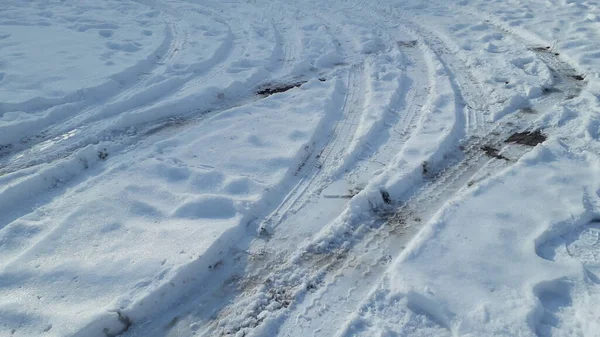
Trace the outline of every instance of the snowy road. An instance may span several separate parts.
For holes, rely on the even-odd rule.
[[[30,1],[6,0],[0,10],[0,336],[148,337],[204,336],[600,336],[600,142],[600,52],[600,4],[576,0],[493,1],[291,0],[205,1],[183,0]]]

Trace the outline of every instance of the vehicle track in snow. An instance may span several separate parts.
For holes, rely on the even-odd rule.
[[[307,204],[313,196],[320,194],[323,189],[336,175],[335,168],[341,165],[341,160],[354,136],[365,104],[365,84],[367,75],[364,62],[353,63],[352,51],[355,47],[354,42],[340,27],[334,24],[327,29],[330,41],[336,45],[336,50],[346,63],[351,62],[350,66],[340,75],[345,77],[343,88],[344,94],[339,106],[332,106],[332,109],[337,111],[333,126],[329,129],[325,128],[328,136],[317,135],[309,149],[309,154],[294,174],[295,183],[278,207],[264,219],[259,227],[259,233],[271,237],[281,224]],[[286,241],[290,235],[282,233],[275,237],[283,236]],[[336,98],[332,98],[332,104],[336,104]],[[325,124],[331,123],[326,117]]]
[[[482,18],[482,20],[476,19],[471,25],[485,24],[490,26],[491,30],[514,40],[514,47],[525,54],[535,54],[535,60],[540,61],[549,70],[552,80],[552,84],[542,86],[542,93],[534,99],[536,107],[541,110],[548,110],[558,102],[569,100],[578,97],[587,84],[586,74],[576,69],[568,57],[564,57],[556,48],[556,42],[545,41],[534,33],[518,27],[514,27],[491,14],[464,4],[443,3],[436,1],[429,4],[439,6],[438,11],[444,11],[460,13],[467,13],[474,18]],[[530,107],[526,107],[519,111],[530,113],[537,113]],[[415,21],[409,26],[416,27],[420,26]],[[458,50],[457,46],[445,49]],[[447,40],[448,36],[437,40]],[[514,64],[512,65],[521,68],[521,66]],[[407,19],[408,24],[412,21]]]
[[[362,188],[372,176],[372,171],[384,169],[395,156],[414,132],[424,112],[424,106],[430,93],[426,66],[420,59],[418,46],[401,46],[401,51],[406,54],[411,62],[403,71],[399,84],[390,104],[386,109],[386,115],[383,119],[382,125],[371,132],[373,135],[363,147],[356,150],[356,161],[351,161],[347,169],[346,180],[356,189]]]
[[[343,152],[357,125],[356,120],[360,115],[362,106],[364,91],[361,84],[364,83],[364,68],[361,64],[347,68],[342,78],[337,79],[339,85],[331,100],[333,105],[331,114],[325,117],[324,125],[320,128],[320,133],[328,133],[327,137],[320,134],[307,151],[307,156],[290,176],[290,181],[295,182],[279,206],[264,218],[254,221],[260,223],[259,235],[264,238],[259,241],[258,246],[244,252],[234,251],[232,257],[219,262],[219,265],[239,264],[242,269],[248,258],[259,270],[262,264],[261,251],[272,244],[271,240],[286,240],[291,233],[284,231],[280,231],[278,227],[287,217],[301,207],[311,196],[327,179],[327,174],[323,171],[324,165],[334,165],[336,160]],[[228,289],[225,299],[236,293],[232,287],[238,284],[238,276],[235,271],[231,276],[226,273],[218,276],[220,282],[214,282],[218,289],[199,291],[195,293],[197,297],[184,302],[178,311],[177,320],[193,311],[198,304],[208,302],[226,305],[215,294],[223,296],[222,291]],[[140,327],[139,330],[133,329],[131,334],[135,336],[155,333],[169,323],[169,320],[156,323],[145,322],[149,327]],[[194,315],[203,316],[202,312]],[[256,226],[249,227],[256,230]]]
[[[215,325],[211,325],[208,330],[204,331],[204,334],[211,335],[216,332],[224,335],[238,333],[246,329],[251,329],[261,324],[264,318],[259,315],[265,310],[270,309],[281,310],[293,303],[305,289],[316,289],[320,279],[335,271],[337,266],[345,260],[347,251],[342,251],[332,252],[322,259],[320,258],[312,259],[303,254],[295,262],[293,256],[280,256],[268,258],[269,262],[260,261],[257,270],[254,274],[249,275],[239,282],[244,295],[235,299],[244,304],[244,308],[231,307],[222,310],[215,319]],[[416,114],[408,114],[403,120],[414,120]],[[409,128],[414,125],[410,122],[402,127]],[[265,271],[274,270],[274,271],[265,275]],[[235,312],[240,309],[246,312]]]
[[[320,284],[319,278],[324,277],[336,270],[336,263],[344,262],[344,256],[338,254],[333,260],[323,261],[307,259],[307,255],[297,256],[297,251],[290,254],[277,254],[266,257],[266,261],[261,257],[253,267],[249,268],[251,274],[238,281],[239,286],[242,290],[242,294],[235,300],[245,304],[243,308],[237,307],[225,308],[214,318],[214,325],[209,325],[209,329],[201,333],[205,335],[221,334],[223,335],[234,334],[260,325],[265,317],[261,317],[261,312],[265,310],[281,310],[294,303],[302,296],[302,292],[307,289],[314,290]],[[415,97],[419,96],[415,91],[428,88],[416,88],[412,88],[401,103],[402,96],[397,93],[389,108],[398,110],[401,106],[406,109],[405,114],[394,119],[396,123],[389,127],[398,127],[401,131],[394,135],[400,145],[409,137],[410,131],[415,125],[420,116],[419,112],[421,107],[417,104],[413,105]],[[425,66],[418,61],[417,54],[411,49],[409,57],[420,67]],[[420,75],[421,68],[411,70],[411,76]],[[404,90],[408,89],[403,87],[397,90]]]
[[[361,123],[366,122],[367,130],[362,130],[353,141],[343,160],[344,164],[337,168],[337,173],[350,184],[356,192],[365,186],[373,171],[384,168],[396,155],[413,133],[424,114],[423,108],[431,93],[427,69],[417,41],[413,39],[410,34],[393,34],[379,24],[369,28],[373,30],[373,36],[359,35],[358,40],[372,37],[374,40],[383,39],[384,48],[364,51],[365,47],[361,48],[367,63],[368,84],[367,89],[373,92],[366,108],[370,110],[382,110],[375,114],[370,114],[366,110]],[[358,13],[338,8],[336,22],[352,22],[349,18],[356,20],[358,25],[364,22],[376,22],[380,20],[366,11]],[[385,96],[386,104],[379,104],[378,85],[385,82],[391,76],[395,76],[394,88],[387,87],[389,94]],[[360,26],[359,30],[352,29],[351,23],[345,28],[336,28],[342,30],[359,31],[364,28]],[[384,59],[390,64],[380,64]],[[347,194],[336,196],[346,198]]]
[[[329,178],[322,174],[322,168],[339,162],[356,130],[356,118],[364,101],[364,66],[360,64],[349,67],[346,94],[339,118],[326,142],[313,145],[306,159],[296,172],[297,182],[277,210],[267,217],[264,235],[266,241],[248,251],[234,252],[233,256],[214,264],[215,269],[224,264],[246,268],[247,274],[217,272],[214,280],[217,285],[209,285],[197,293],[197,297],[184,303],[179,313],[184,316],[194,310],[198,322],[195,329],[208,322],[205,328],[195,331],[200,335],[230,335],[257,332],[268,326],[281,327],[294,311],[302,309],[302,315],[309,321],[315,321],[315,316],[330,311],[328,307],[357,307],[372,285],[377,281],[391,259],[402,251],[403,247],[428,219],[449,199],[467,185],[470,179],[490,167],[488,175],[505,166],[489,164],[505,159],[489,159],[481,146],[492,146],[502,153],[504,141],[512,131],[529,129],[532,117],[518,118],[508,117],[494,124],[486,122],[485,98],[481,96],[480,85],[444,40],[414,22],[406,21],[404,29],[413,33],[417,42],[433,52],[449,73],[459,106],[463,105],[474,106],[466,116],[468,137],[462,144],[462,149],[451,153],[446,162],[429,168],[423,184],[408,192],[404,201],[392,201],[395,207],[372,213],[372,219],[365,219],[343,237],[323,251],[306,250],[304,246],[296,249],[294,241],[287,251],[273,253],[268,247],[279,238],[289,238],[288,227],[280,226],[292,214],[299,211],[311,196],[327,184]],[[403,99],[398,98],[390,106],[391,110],[408,109],[406,114],[391,118],[386,128],[397,131],[399,145],[410,137],[410,131],[420,117],[415,98],[424,96],[416,91],[414,95],[409,92]],[[319,299],[340,289],[348,289],[349,282],[356,294],[339,299],[338,303],[322,303]],[[176,316],[148,326],[157,335],[159,327],[171,332],[181,317]],[[205,300],[209,303],[218,303],[219,312],[207,312],[194,307]],[[142,326],[129,332],[133,336],[148,335]],[[418,48],[405,50],[413,60],[419,58]],[[521,147],[510,160],[515,160],[529,149]],[[324,323],[335,327],[329,316],[323,314]],[[552,101],[563,99],[561,95],[552,95]],[[247,258],[249,262],[247,267],[240,261]],[[381,152],[375,149],[375,156]]]
[[[457,44],[448,43],[447,38],[436,32],[435,27],[423,24],[418,18],[418,13],[409,12],[393,7],[388,8],[384,7],[379,9],[363,1],[358,1],[355,6],[362,12],[368,13],[372,19],[377,18],[382,28],[386,30],[396,30],[413,37],[436,55],[447,68],[454,69],[449,75],[456,88],[460,93],[460,103],[466,105],[465,124],[466,134],[473,134],[485,132],[486,127],[490,128],[488,124],[492,121],[488,101],[483,94],[484,81],[476,76],[467,64],[466,60],[459,56]]]
[[[487,144],[502,138],[501,134],[495,134],[494,129],[485,137],[475,137],[464,150],[464,159],[457,164],[442,170],[438,173],[429,173],[425,184],[421,187],[391,216],[385,213],[377,215],[370,221],[356,223],[358,227],[346,230],[343,240],[329,243],[325,251],[305,252],[300,260],[318,271],[312,275],[308,272],[305,280],[309,285],[308,294],[298,290],[299,308],[303,308],[289,326],[291,330],[302,328],[306,333],[317,331],[324,335],[334,334],[335,328],[344,323],[344,315],[334,314],[336,308],[352,308],[358,305],[363,297],[385,269],[385,265],[398,254],[415,232],[410,233],[404,229],[413,221],[417,223],[426,222],[428,218],[446,200],[443,196],[447,197],[457,190],[465,183],[465,179],[476,172],[478,167],[488,161],[480,148],[480,144]],[[344,294],[350,288],[353,294]],[[457,95],[462,98],[461,92],[458,88]],[[401,243],[394,242],[397,238],[401,238]],[[411,215],[410,220],[403,219]],[[302,288],[296,284],[296,288]],[[321,300],[326,297],[327,301]]]
[[[166,35],[162,44],[145,62],[148,66],[143,68],[137,67],[134,72],[137,75],[135,80],[130,76],[132,71],[128,69],[121,73],[112,76],[112,80],[120,82],[121,86],[117,92],[104,98],[101,97],[100,103],[93,99],[71,102],[55,106],[50,108],[48,113],[51,117],[51,127],[43,129],[36,125],[28,127],[19,139],[14,139],[8,142],[4,142],[4,147],[10,147],[11,152],[26,149],[38,143],[56,136],[64,132],[65,126],[57,125],[64,121],[70,122],[70,118],[79,119],[82,112],[84,116],[90,111],[97,111],[99,108],[98,103],[107,104],[113,101],[119,101],[129,93],[136,92],[143,87],[144,81],[138,77],[138,72],[146,77],[163,71],[166,63],[155,60],[167,60],[172,59],[183,40],[178,27],[165,19],[165,27]]]
[[[114,115],[96,112],[108,110],[99,106],[81,113],[81,117],[75,118],[68,123],[52,126],[40,136],[19,144],[22,148],[6,146],[0,159],[0,176],[6,176],[18,172],[10,190],[3,191],[0,199],[14,199],[13,191],[21,185],[35,180],[38,175],[44,177],[45,184],[37,184],[38,196],[49,193],[55,195],[70,182],[100,162],[133,150],[146,139],[159,133],[170,132],[191,127],[222,112],[266,98],[255,93],[263,79],[249,86],[245,92],[238,93],[233,97],[213,97],[213,105],[207,105],[205,109],[185,110],[180,114],[132,124],[124,127],[115,126],[114,121],[119,119],[122,114],[141,109],[147,109],[144,105],[166,98],[158,95],[147,102],[143,100],[132,105],[136,100],[136,92],[142,92],[148,80],[140,80],[126,91],[109,100],[108,105],[114,104]],[[181,76],[173,91],[163,93],[168,96],[195,78],[206,82],[225,73],[232,60],[239,59],[245,52],[250,41],[241,30],[233,31],[229,26],[229,35],[215,54],[210,67],[204,67],[190,75]],[[177,56],[184,52],[191,38],[190,33],[180,26],[185,25],[184,21],[171,18],[172,31],[179,31],[171,41],[171,46],[162,61],[146,78],[160,77],[176,62]],[[293,58],[290,43],[282,44],[276,41],[276,49],[273,54],[282,53],[288,56],[279,62],[280,66],[292,62]],[[95,147],[101,160],[95,161],[76,159],[76,153],[89,146]],[[78,160],[81,168],[68,173],[58,172],[55,168]],[[178,10],[165,8],[165,18],[177,15]],[[16,218],[17,214],[6,216],[0,228]],[[227,22],[224,18],[217,18],[218,21]],[[35,203],[39,207],[39,201],[27,200]],[[202,11],[210,11],[207,7]]]
[[[466,124],[466,134],[474,134],[484,132],[489,126],[485,125],[491,121],[489,107],[485,99],[481,94],[483,92],[480,81],[476,77],[465,64],[464,60],[454,57],[455,52],[436,34],[419,24],[408,20],[403,21],[404,26],[414,34],[420,37],[429,49],[433,51],[446,67],[453,70],[450,75],[453,81],[461,93],[462,103],[466,104],[466,112],[465,116]]]
[[[223,311],[216,317],[214,329],[225,335],[254,330],[257,326],[273,324],[273,329],[280,329],[283,320],[291,319],[290,310],[296,311],[306,303],[304,310],[295,320],[293,326],[298,329],[298,317],[305,317],[310,331],[318,331],[309,324],[332,308],[341,308],[356,305],[361,297],[385,270],[387,262],[400,253],[405,245],[424,223],[454,195],[470,185],[470,179],[486,170],[491,174],[515,161],[531,149],[526,147],[506,145],[505,141],[513,132],[531,129],[533,116],[526,116],[522,113],[517,113],[487,127],[474,130],[453,158],[449,156],[447,164],[425,174],[425,183],[407,196],[391,214],[383,213],[381,218],[360,223],[355,232],[348,231],[344,239],[333,243],[324,251],[298,253],[291,261],[277,259],[276,263],[266,264],[265,270],[275,270],[263,278],[260,273],[249,277],[240,287],[251,294],[240,302],[249,310],[237,311],[235,307]],[[435,54],[452,74],[462,71],[461,67],[454,67],[461,62],[450,58],[452,53],[443,52],[447,47],[438,39],[420,36],[426,42],[434,40],[429,47],[436,50]],[[335,292],[335,287],[354,290],[352,296],[327,296],[328,303],[319,303],[325,292]],[[509,146],[511,155],[505,159],[489,157],[483,146],[496,147],[501,154]],[[457,97],[463,97],[468,105],[469,101],[462,93],[469,86],[461,82]],[[320,323],[332,326],[333,316],[324,316]],[[564,94],[551,97],[555,104],[565,99]],[[278,312],[267,321],[267,311]],[[477,95],[473,92],[469,92],[470,98]],[[274,331],[263,327],[263,331]],[[214,332],[212,328],[204,333]],[[327,334],[322,329],[318,332]],[[460,76],[449,76],[454,79]]]
[[[272,79],[277,80],[286,80],[293,81],[290,76],[296,63],[296,60],[300,59],[300,54],[303,47],[300,40],[301,34],[296,22],[289,20],[286,21],[286,17],[283,15],[279,17],[270,18],[272,23],[274,35],[276,42],[276,49],[273,54],[272,63],[274,66],[267,65],[269,71],[272,75]],[[276,4],[283,6],[283,4],[273,1],[265,3],[264,11],[271,13],[285,13],[288,11],[283,8],[276,8]]]
[[[334,109],[340,109],[328,137],[321,136],[309,149],[309,154],[290,180],[297,181],[283,201],[262,223],[265,230],[261,232],[265,241],[260,241],[245,253],[237,253],[237,259],[248,254],[251,266],[248,270],[257,275],[264,274],[275,265],[270,265],[278,260],[288,260],[290,256],[268,256],[275,241],[279,242],[274,246],[300,243],[305,236],[301,231],[300,235],[289,227],[294,225],[287,218],[302,209],[311,198],[319,195],[324,187],[330,183],[332,177],[341,173],[337,166],[348,164],[343,162],[355,133],[359,118],[361,117],[365,99],[365,67],[361,63],[350,66],[341,75],[345,73],[343,103]],[[420,91],[423,89],[427,91],[427,84],[423,80],[421,67],[425,67],[417,56],[416,50],[406,50],[413,63],[405,70],[413,80],[410,86],[405,83],[400,83],[386,109],[390,110],[391,118],[387,118],[384,130],[388,128],[395,130],[388,138],[394,139],[398,145],[407,139],[420,116],[421,108],[420,104],[411,104],[421,100]],[[247,294],[252,293],[253,275],[238,281],[239,276],[233,275],[223,281],[223,286],[231,293],[236,293],[231,287],[245,282]],[[198,292],[196,300],[184,305],[183,311],[193,311],[194,303],[221,302],[207,291]],[[344,32],[335,27],[330,26],[330,31],[336,34],[338,40],[343,42],[338,49],[345,56],[345,52],[353,49],[352,42],[345,44],[352,40],[343,37]],[[146,327],[132,332],[134,336],[147,333]],[[235,260],[226,259],[223,264],[236,264]],[[287,220],[286,227],[281,230],[277,227]],[[392,155],[391,149],[387,149],[387,155]],[[364,152],[362,147],[357,151]],[[205,316],[200,312],[197,316]],[[147,329],[156,331],[154,327]],[[350,54],[347,59],[353,59]],[[409,94],[404,95],[405,89]],[[208,330],[206,334],[213,334]]]
[[[262,252],[269,251],[268,247],[272,244],[271,240],[281,241],[276,246],[283,244],[293,236],[286,232],[291,224],[286,222],[289,215],[299,211],[312,195],[317,194],[329,178],[324,168],[328,166],[334,166],[340,159],[353,136],[364,105],[364,65],[356,65],[349,69],[345,85],[345,93],[340,115],[324,144],[316,148],[298,170],[296,175],[300,177],[298,182],[280,205],[262,224],[267,236],[266,241],[248,251],[252,255],[258,255]],[[234,323],[235,327],[212,326],[203,334],[210,335],[214,333],[225,335],[250,327],[257,326],[262,322],[262,318],[257,316],[266,306],[275,302],[280,303],[282,308],[291,302],[290,292],[269,285],[268,279],[262,280],[262,275],[268,274],[271,269],[276,267],[272,262],[285,261],[290,258],[284,253],[276,258],[269,257],[268,262],[257,260],[251,268],[252,274],[240,281],[237,286],[244,288],[243,293],[250,296],[248,306],[253,308],[252,312],[240,322]],[[229,315],[226,307],[219,315],[225,319]],[[286,228],[277,228],[285,223]],[[231,312],[235,321],[235,312]]]
[[[155,81],[172,70],[172,66],[177,62],[179,55],[183,54],[193,38],[186,22],[176,18],[181,12],[173,8],[166,7],[162,9],[170,38],[168,50],[162,55],[156,55],[159,60],[151,71],[144,72],[143,77],[102,104],[91,105],[73,117],[61,123],[56,122],[48,128],[33,135],[22,138],[18,143],[4,144],[0,153],[0,165],[4,174],[20,169],[52,162],[70,155],[74,152],[90,144],[122,142],[126,145],[134,143],[139,140],[139,136],[173,125],[184,125],[190,121],[201,120],[215,111],[222,111],[252,101],[254,93],[251,89],[233,97],[209,97],[210,104],[196,109],[184,106],[173,109],[167,106],[157,108],[153,106],[163,100],[173,99],[184,86],[192,86],[207,83],[225,73],[232,62],[241,58],[246,52],[250,39],[241,29],[234,30],[227,23],[227,18],[217,16],[216,12],[204,7],[203,12],[210,11],[215,20],[227,26],[229,33],[211,58],[202,61],[201,66],[193,64],[191,74],[180,74],[165,80]],[[169,113],[160,113],[154,118],[142,117],[137,123],[134,116],[125,126],[119,126],[119,119],[126,114],[149,112],[162,109]],[[250,83],[249,87],[258,87],[260,82]],[[173,103],[177,107],[177,98]]]
[[[471,137],[463,146],[464,156],[457,162],[444,168],[433,176],[396,209],[391,217],[377,226],[372,235],[368,235],[354,248],[360,252],[351,255],[357,257],[350,260],[323,284],[330,285],[340,284],[339,289],[352,289],[354,297],[360,289],[376,284],[387,267],[388,262],[400,253],[411,237],[415,235],[424,223],[455,194],[475,183],[471,178],[478,176],[486,177],[509,165],[531,149],[527,147],[507,145],[503,142],[513,131],[530,129],[533,116],[525,116],[521,113],[498,122],[482,136]],[[348,296],[337,302],[330,302],[338,297],[329,294],[327,303],[320,303],[319,315],[331,308],[346,307],[347,303],[356,304]],[[571,98],[572,90],[561,90],[562,94],[550,96],[540,99],[540,105],[546,108],[563,100]],[[570,69],[557,67],[553,69],[559,78],[558,84],[569,87]],[[483,146],[497,147],[500,154],[509,153],[503,158],[491,159],[481,150]],[[352,323],[347,323],[344,330],[336,334],[342,336],[358,333]],[[428,313],[424,307],[418,309],[434,318],[436,313]],[[314,298],[312,303],[318,303],[323,294]],[[320,328],[326,327],[331,318],[328,317]],[[313,324],[307,331],[316,331]],[[312,315],[307,321],[311,322],[316,318]],[[318,330],[326,336],[329,331]],[[355,308],[359,314],[362,305]],[[353,280],[367,280],[357,283]],[[576,84],[571,81],[571,89]],[[341,321],[346,321],[345,316]]]
[[[292,197],[285,200],[290,200],[289,207],[301,207],[302,200],[308,198],[309,192],[313,190],[324,178],[318,174],[324,162],[331,166],[349,142],[357,125],[356,118],[360,116],[365,91],[362,87],[364,74],[364,68],[362,64],[357,64],[349,67],[340,65],[331,79],[321,79],[336,82],[338,87],[331,100],[330,109],[333,113],[325,117],[325,124],[334,122],[330,131],[326,125],[323,129],[330,133],[330,137],[323,137],[324,132],[320,132],[316,137],[316,142],[309,146],[309,154],[306,159],[299,167],[293,176],[300,180],[298,187],[291,192]],[[190,123],[190,120],[180,119],[167,120],[164,124],[156,125],[152,124],[151,129],[144,131],[144,135],[158,132],[164,129],[180,128]],[[253,96],[249,100],[263,99],[265,95]],[[131,135],[127,135],[126,139],[132,139]],[[131,329],[130,333],[135,333],[136,329]],[[225,284],[231,283],[224,279]],[[192,300],[192,305],[198,303]],[[287,43],[280,41],[282,45]],[[286,53],[287,56],[294,53]],[[340,50],[344,47],[340,46]]]
[[[339,118],[327,137],[323,141],[319,140],[313,147],[310,154],[294,174],[298,179],[297,183],[279,206],[263,223],[260,230],[269,236],[291,213],[298,211],[312,194],[318,191],[329,177],[323,174],[324,168],[335,166],[355,132],[360,115],[364,106],[364,66],[360,64],[349,68],[344,87],[345,93]]]
[[[169,47],[163,55],[156,55],[160,62],[154,62],[155,66],[152,70],[143,73],[143,77],[102,104],[90,106],[63,123],[55,123],[45,130],[23,137],[19,142],[3,144],[0,148],[0,164],[2,175],[24,168],[52,162],[65,157],[90,144],[117,142],[122,141],[127,144],[135,143],[141,135],[176,125],[182,125],[203,119],[217,111],[221,111],[253,101],[254,90],[263,85],[276,85],[299,80],[290,76],[299,54],[298,28],[292,24],[285,24],[281,18],[272,21],[270,25],[274,40],[274,47],[269,64],[276,65],[268,68],[271,74],[271,79],[251,79],[244,90],[233,90],[229,93],[224,91],[222,97],[206,97],[210,104],[201,103],[205,107],[193,108],[179,105],[177,97],[178,92],[207,83],[227,72],[232,63],[243,59],[247,53],[251,39],[248,33],[250,26],[235,29],[227,22],[234,21],[246,22],[228,14],[217,3],[202,7],[201,11],[228,28],[228,35],[210,59],[201,61],[202,66],[191,64],[191,74],[182,73],[171,78],[154,83],[156,78],[161,77],[177,63],[177,58],[186,51],[193,39],[188,23],[178,18],[183,10],[166,6],[161,7],[165,23],[168,27]],[[171,100],[173,106],[153,107],[162,100],[167,101]],[[168,111],[168,113],[159,113],[156,118],[141,116],[145,114],[152,114],[160,110]],[[125,126],[118,126],[126,113],[131,115]],[[139,121],[135,121],[135,114],[143,117]],[[269,9],[274,4],[269,3]]]

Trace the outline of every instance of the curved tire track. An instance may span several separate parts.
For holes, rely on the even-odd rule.
[[[260,272],[248,278],[254,286],[245,289],[256,302],[242,302],[247,305],[254,303],[264,303],[252,308],[257,316],[245,316],[250,320],[239,320],[250,324],[233,326],[228,323],[236,322],[228,317],[239,315],[234,311],[225,310],[214,322],[222,335],[237,333],[264,324],[280,324],[278,317],[287,317],[287,308],[297,308],[313,292],[317,292],[309,306],[310,310],[321,312],[314,307],[323,293],[340,284],[342,289],[348,289],[348,284],[343,282],[351,282],[355,297],[358,289],[367,289],[385,270],[389,257],[398,255],[409,240],[446,201],[466,186],[469,179],[488,166],[491,171],[497,171],[500,167],[493,167],[486,164],[502,159],[489,159],[481,148],[486,145],[499,147],[501,152],[505,146],[504,142],[512,132],[531,128],[530,120],[508,117],[492,125],[484,125],[480,122],[474,123],[470,132],[471,136],[465,141],[460,152],[456,154],[456,159],[428,174],[426,182],[395,209],[392,216],[383,214],[384,219],[367,221],[367,232],[347,233],[344,241],[338,245],[330,245],[327,250],[316,253],[299,253],[297,259],[273,261],[265,270],[276,269],[263,279]],[[452,74],[451,78],[457,81],[455,86],[458,97],[462,97],[466,89],[468,100],[483,102],[484,98],[477,95],[476,84],[461,82],[470,80],[456,74],[465,71],[460,62],[454,59],[442,41],[428,33],[425,35],[419,35]],[[326,311],[327,307],[344,307],[348,304],[356,304],[356,298],[349,301],[347,297],[339,303],[328,303],[320,309]],[[264,313],[269,303],[274,305],[276,314],[267,322]],[[530,149],[522,148],[512,160],[516,160]],[[360,266],[362,277],[358,277],[353,271]],[[347,275],[354,275],[354,278],[348,281]],[[565,97],[555,98],[557,102]]]

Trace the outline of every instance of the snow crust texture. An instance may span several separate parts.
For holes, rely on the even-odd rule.
[[[488,1],[294,0],[104,0],[23,1],[3,0],[0,6],[0,336],[96,337],[253,336],[536,336],[600,336],[600,52],[600,7],[595,1],[573,0]]]

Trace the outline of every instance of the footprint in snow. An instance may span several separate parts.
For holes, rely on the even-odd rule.
[[[594,219],[588,223],[573,230],[550,240],[544,243],[538,247],[537,252],[539,256],[547,260],[554,261],[559,261],[574,258],[581,262],[591,280],[596,283],[600,283],[600,219]]]

